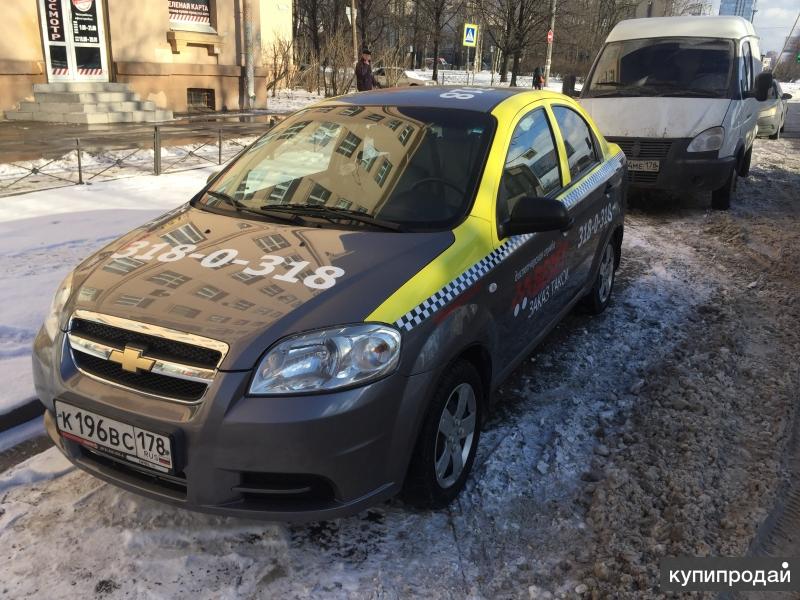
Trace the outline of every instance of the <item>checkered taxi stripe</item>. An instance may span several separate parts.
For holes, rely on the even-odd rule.
[[[533,233],[511,237],[502,245],[494,250],[445,286],[401,317],[395,323],[398,328],[410,331],[422,323],[465,291],[531,238]],[[568,208],[572,208],[592,191],[611,177],[622,164],[624,154],[618,153],[561,199]]]

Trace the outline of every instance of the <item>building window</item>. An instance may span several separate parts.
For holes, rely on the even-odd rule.
[[[213,0],[168,0],[169,17],[171,26],[176,29],[197,31],[214,32],[212,20],[212,14]]]
[[[263,278],[263,276],[246,273],[242,271],[231,274],[231,277],[247,285],[254,283],[255,281]]]
[[[373,113],[363,117],[366,119],[375,122],[379,122],[383,120],[385,116],[378,114]]]
[[[220,289],[214,286],[210,285],[204,285],[196,290],[194,293],[197,296],[215,302],[227,296],[228,294]]]
[[[386,123],[387,127],[394,131],[402,124],[402,121],[397,119],[393,119]]]
[[[283,235],[277,234],[272,234],[255,239],[255,243],[262,249],[267,252],[272,252],[289,247],[290,244]]]
[[[207,239],[197,228],[194,224],[188,223],[177,228],[159,237],[173,246],[180,244],[197,244]]]
[[[260,288],[261,292],[271,297],[273,297],[283,292],[283,288],[275,284],[271,284]]]
[[[362,153],[361,164],[364,169],[369,173],[379,155],[378,151],[370,157],[368,159],[363,155],[367,153]]]
[[[244,311],[251,308],[256,305],[254,303],[243,300],[239,300],[231,306],[235,309]]]
[[[290,294],[285,294],[287,295],[279,296],[278,300],[286,304],[290,304],[294,303],[297,299],[298,298],[294,295]]]
[[[130,258],[117,258],[111,260],[108,264],[103,267],[103,270],[109,272],[121,275],[129,274],[130,273],[137,268],[145,264],[145,261],[138,260]]]
[[[377,172],[375,176],[375,180],[378,185],[382,187],[384,184],[392,168],[392,163],[385,159],[384,160]]]
[[[190,318],[194,318],[198,316],[201,311],[187,306],[181,305],[173,305],[169,310],[169,312],[175,314]]]
[[[117,297],[115,301],[115,304],[123,306],[127,306],[145,308],[153,302],[153,298],[147,298],[123,294]]]
[[[311,142],[321,147],[326,146],[329,142],[337,137],[341,126],[335,123],[325,122],[320,124],[311,137]]]
[[[84,286],[80,290],[78,296],[80,301],[94,301],[101,294],[102,290],[96,288]]]
[[[324,205],[331,196],[331,191],[324,187],[319,184],[315,184],[308,196],[307,200],[308,204],[315,205]]]
[[[336,203],[336,207],[338,208],[345,209],[350,209],[352,205],[352,202],[344,198],[340,197],[337,201]]]
[[[307,126],[309,125],[310,121],[303,121],[290,126],[282,131],[280,133],[277,137],[279,140],[295,138],[294,137]]]
[[[191,278],[172,271],[165,271],[149,278],[148,281],[174,289],[177,288],[184,283],[191,280]]]
[[[216,110],[215,93],[215,89],[205,88],[187,88],[187,108],[188,112],[193,113],[212,112]]]
[[[269,204],[288,204],[299,180],[289,180],[275,185],[269,195],[268,200]]]
[[[357,107],[353,106],[355,107],[350,107],[340,111],[340,114],[344,116],[354,116],[364,111],[364,107]]]
[[[230,320],[230,317],[219,315],[212,315],[208,317],[208,321],[218,323],[225,323]]]
[[[363,140],[352,133],[348,133],[346,137],[342,141],[337,148],[336,152],[350,158]]]
[[[407,141],[410,137],[414,130],[414,129],[411,125],[404,127],[398,136],[399,141],[405,146]]]

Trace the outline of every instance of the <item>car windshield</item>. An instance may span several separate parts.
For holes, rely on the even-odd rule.
[[[239,213],[244,217],[283,218],[301,216],[320,226],[343,227],[367,227],[373,225],[405,231],[425,231],[449,229],[464,218],[471,206],[494,129],[494,119],[488,115],[472,111],[409,107],[336,105],[306,109],[287,119],[259,140],[213,183],[200,201],[200,206]]]
[[[729,39],[693,38],[651,38],[612,42],[605,45],[593,70],[589,83],[583,89],[582,97],[645,96],[668,96],[726,98],[730,96],[730,80],[734,62],[734,45]]]

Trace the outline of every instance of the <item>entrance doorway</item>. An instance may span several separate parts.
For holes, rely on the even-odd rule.
[[[102,0],[38,0],[40,13],[48,78],[48,82],[83,81],[105,82],[109,81],[104,16]]]

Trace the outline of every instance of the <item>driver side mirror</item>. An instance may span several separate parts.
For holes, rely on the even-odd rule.
[[[540,232],[555,231],[566,231],[571,228],[573,221],[569,214],[567,207],[560,201],[553,198],[535,197],[523,197],[516,204],[508,221],[502,225],[502,237]]]
[[[793,98],[792,94],[787,93],[783,93],[781,98],[784,100],[789,100]]]
[[[757,101],[761,102],[766,100],[768,98],[769,92],[772,87],[774,79],[772,73],[764,71],[758,75],[755,80],[754,91],[753,95]]]

